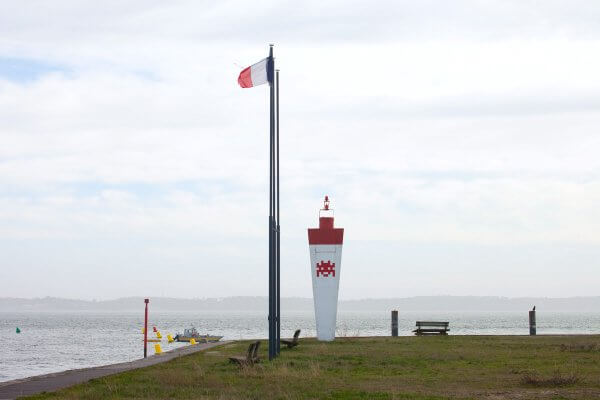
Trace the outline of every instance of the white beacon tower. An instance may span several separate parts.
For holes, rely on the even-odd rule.
[[[341,268],[341,260],[344,228],[334,228],[334,221],[333,210],[330,209],[328,196],[325,195],[324,206],[319,212],[319,228],[308,228],[308,235],[311,265],[311,271],[317,335],[318,340],[325,341],[332,341],[335,337],[338,293]]]

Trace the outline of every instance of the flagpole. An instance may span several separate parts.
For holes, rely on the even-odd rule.
[[[274,165],[275,161],[274,157],[275,125],[275,110],[274,106],[275,96],[275,85],[273,73],[274,69],[273,44],[270,44],[269,59],[267,70],[270,88],[270,171],[269,216],[269,319],[269,360],[271,360],[276,356],[275,351],[275,321],[276,315],[275,292],[276,287],[275,282],[275,245],[276,236],[274,234],[275,225],[274,220],[274,208],[275,206],[274,189],[275,184],[274,179]]]
[[[279,258],[280,254],[279,215],[279,144],[278,99],[279,93],[275,75],[275,65],[273,53],[274,44],[269,44],[269,57],[242,70],[238,78],[238,84],[243,88],[266,84],[264,75],[266,63],[266,79],[270,87],[270,108],[269,123],[270,127],[269,174],[269,218],[268,223],[269,247],[268,251],[269,297],[268,314],[269,336],[269,361],[279,355],[280,335],[280,297],[279,292],[280,288],[279,271],[280,267]],[[277,81],[279,75],[277,70]],[[277,100],[275,93],[277,89]]]
[[[279,119],[279,68],[276,71],[276,205],[276,222],[277,226],[276,235],[277,242],[276,251],[276,291],[277,295],[276,312],[277,317],[276,318],[277,323],[276,330],[276,353],[280,354],[280,333],[281,315],[280,302],[281,298],[280,293],[280,191],[279,168]]]

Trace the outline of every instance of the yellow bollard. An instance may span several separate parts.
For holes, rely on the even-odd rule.
[[[156,336],[158,339],[162,339],[162,335],[161,335],[160,331],[158,331],[156,332]]]
[[[191,346],[192,345],[196,345],[196,342],[194,338],[191,338],[189,342]]]
[[[145,328],[142,327],[141,330],[142,334],[146,333],[145,332]]]
[[[170,343],[174,342],[174,340],[171,334],[169,334],[167,335],[168,343]]]
[[[154,346],[155,350],[155,354],[161,354],[162,352],[162,351],[161,347],[159,343],[156,343]]]

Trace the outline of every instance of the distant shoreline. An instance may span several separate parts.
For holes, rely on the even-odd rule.
[[[376,311],[389,310],[433,312],[467,312],[471,311],[498,312],[525,311],[536,305],[539,311],[566,312],[600,312],[600,296],[590,297],[546,298],[535,297],[525,298],[515,298],[488,296],[418,296],[414,297],[377,299],[339,300],[338,311]],[[0,311],[6,312],[13,311],[137,311],[143,306],[143,297],[133,297],[96,301],[46,297],[29,299],[19,298],[0,298]],[[161,297],[151,298],[151,310],[156,311],[265,311],[268,303],[267,297],[240,296],[236,297],[196,299],[185,299]],[[313,311],[313,298],[291,298],[282,298],[282,308],[291,311]]]

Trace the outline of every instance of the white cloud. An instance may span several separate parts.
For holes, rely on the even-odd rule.
[[[50,7],[44,2],[0,5],[0,57],[32,58],[58,67],[24,84],[0,78],[0,237],[5,240],[3,264],[40,272],[74,270],[79,266],[95,277],[103,267],[114,281],[140,270],[160,271],[159,264],[174,264],[184,273],[211,268],[228,269],[228,273],[208,275],[201,288],[207,292],[225,285],[232,295],[249,287],[228,281],[235,274],[260,283],[266,249],[262,249],[267,209],[267,88],[240,90],[235,83],[240,68],[265,56],[267,43],[274,40],[282,79],[281,91],[283,252],[289,281],[283,282],[291,294],[306,295],[310,292],[304,256],[305,228],[316,223],[316,210],[323,194],[333,195],[340,225],[346,227],[348,241],[416,243],[431,252],[449,245],[472,247],[473,258],[457,270],[474,266],[480,246],[505,248],[505,266],[515,272],[528,266],[521,256],[534,246],[598,246],[600,187],[600,79],[600,33],[595,2],[566,3],[506,2],[463,2],[461,6],[438,2],[381,2],[366,8],[360,4],[310,3],[301,8],[291,2],[266,2],[251,8],[244,3],[104,3],[98,5],[58,1]],[[355,243],[344,262],[355,268],[373,249]],[[173,278],[169,295],[196,295],[184,279]],[[129,294],[127,283],[108,288],[99,287],[95,297]],[[548,295],[580,294],[572,288],[562,291],[547,280]],[[42,280],[32,283],[30,295],[48,295]],[[443,271],[442,259],[430,259],[424,270]],[[79,293],[57,283],[52,294]],[[379,291],[352,290],[346,296],[377,295]],[[581,255],[581,269],[594,267],[593,258]],[[440,285],[423,283],[423,294],[435,292]],[[382,255],[377,261],[392,271],[392,261]],[[36,251],[19,253],[11,249],[24,245]],[[53,249],[61,248],[61,256],[42,257]],[[348,277],[348,287],[356,288],[360,278]],[[425,283],[427,279],[414,272],[410,279]],[[469,285],[456,285],[464,293],[471,293]],[[496,278],[502,281],[503,270],[498,267]],[[253,294],[264,293],[259,283]],[[409,262],[419,262],[414,251]],[[148,286],[163,291],[149,279]]]

